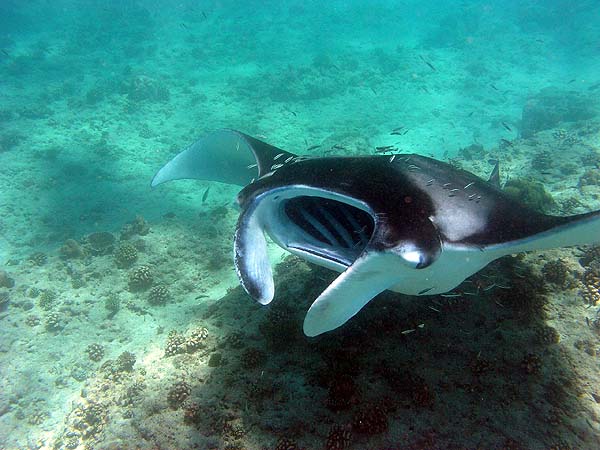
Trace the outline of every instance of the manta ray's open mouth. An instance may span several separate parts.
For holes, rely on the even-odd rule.
[[[367,245],[373,233],[374,227],[374,221],[370,214],[363,210],[343,202],[327,198],[311,196],[298,196],[284,202],[284,211],[286,216],[294,226],[298,228],[302,235],[304,242],[290,243],[290,248],[294,248],[309,252],[316,256],[321,257],[349,266],[357,258]]]

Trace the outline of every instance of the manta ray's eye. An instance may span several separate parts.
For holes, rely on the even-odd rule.
[[[412,242],[404,242],[394,248],[394,252],[399,255],[408,267],[415,269],[422,269],[430,265],[435,259],[425,250]]]
[[[412,265],[417,266],[422,262],[422,255],[419,251],[415,250],[405,252],[401,253],[402,258],[406,261]]]

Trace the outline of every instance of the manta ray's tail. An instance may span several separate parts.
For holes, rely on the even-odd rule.
[[[238,131],[224,129],[208,134],[180,152],[157,172],[152,181],[151,186],[153,187],[165,182],[177,179],[198,179],[244,186],[251,182],[253,178],[257,178],[269,172],[278,164],[295,155],[277,148]]]

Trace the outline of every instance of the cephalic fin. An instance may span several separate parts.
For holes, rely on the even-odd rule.
[[[262,227],[258,220],[255,206],[243,211],[238,220],[234,240],[234,261],[237,274],[242,286],[251,297],[261,304],[265,305],[271,302],[274,296],[274,284],[272,270],[268,255],[267,244]]]

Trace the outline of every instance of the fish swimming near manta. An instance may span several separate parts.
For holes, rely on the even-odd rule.
[[[409,295],[432,295],[448,292],[495,259],[513,253],[600,242],[600,211],[565,217],[544,215],[522,205],[504,193],[499,187],[497,165],[489,182],[439,161],[414,154],[388,155],[308,157],[295,155],[234,130],[220,130],[207,135],[182,151],[157,172],[152,181],[152,187],[174,179],[196,179],[217,181],[242,186],[237,198],[241,210],[234,237],[234,263],[241,284],[249,295],[264,306],[274,298],[274,279],[267,252],[266,233],[280,247],[308,261],[342,273],[313,302],[306,315],[303,328],[306,335],[315,336],[341,326],[360,311],[375,296],[387,289]]]

